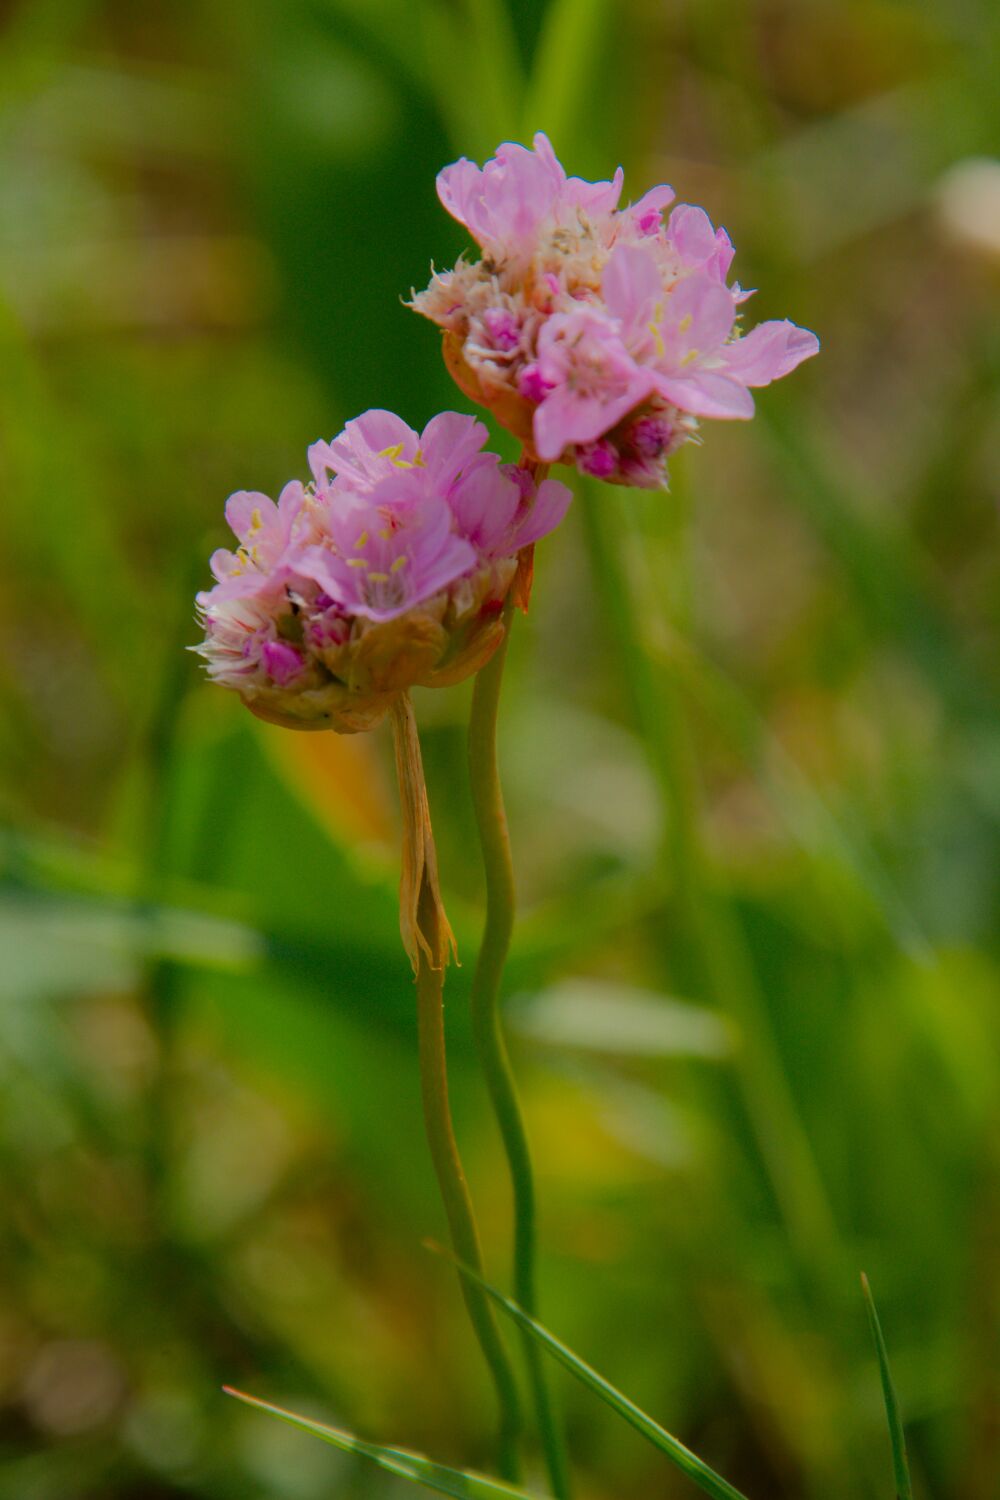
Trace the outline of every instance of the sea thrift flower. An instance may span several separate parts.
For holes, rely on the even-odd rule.
[[[755,409],[750,389],[777,379],[819,350],[815,335],[787,321],[766,322],[744,335],[739,328],[740,308],[750,294],[728,281],[734,246],[699,207],[675,205],[670,187],[656,186],[634,205],[618,207],[624,179],[620,168],[611,182],[589,183],[567,176],[545,135],[537,134],[532,149],[505,143],[482,169],[463,158],[438,174],[438,194],[446,210],[468,229],[482,252],[478,261],[461,258],[453,270],[434,275],[429,288],[413,297],[412,306],[443,328],[445,360],[458,385],[520,438],[529,456],[545,463],[564,461],[612,482],[649,487],[666,484],[668,456],[694,436],[701,418],[749,418]]]
[[[200,648],[212,679],[235,689],[257,715],[294,728],[330,728],[349,733],[373,726],[403,691],[414,684],[436,686],[458,681],[483,665],[503,637],[502,608],[518,574],[519,555],[559,523],[569,505],[570,491],[553,480],[536,483],[531,474],[482,451],[488,430],[473,417],[444,412],[418,434],[391,412],[373,410],[350,422],[336,438],[310,447],[311,484],[287,484],[276,504],[264,495],[240,491],[227,502],[226,517],[240,544],[236,550],[219,549],[210,561],[217,583],[197,597],[206,637]]]

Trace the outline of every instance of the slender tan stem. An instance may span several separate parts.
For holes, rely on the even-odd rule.
[[[392,722],[403,819],[403,849],[401,889],[401,930],[415,970],[418,1010],[419,1052],[423,1109],[428,1142],[457,1260],[483,1273],[481,1245],[451,1117],[447,1076],[443,997],[444,969],[453,940],[438,888],[435,850],[415,719],[408,695],[402,694],[392,708]],[[509,1359],[488,1298],[473,1283],[460,1280],[470,1320],[494,1382],[500,1410],[499,1467],[504,1478],[515,1480],[519,1477],[518,1443],[522,1428],[518,1391]]]

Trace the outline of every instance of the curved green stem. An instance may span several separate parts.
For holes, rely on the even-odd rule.
[[[511,940],[515,907],[514,875],[508,829],[496,754],[496,724],[512,611],[508,601],[503,641],[475,680],[469,728],[468,747],[471,787],[486,877],[486,921],[472,986],[471,1013],[474,1038],[508,1161],[514,1200],[514,1299],[533,1317],[537,1304],[535,1269],[536,1251],[535,1193],[531,1158],[517,1091],[501,1024],[498,1001],[503,970]],[[524,1339],[525,1356],[550,1483],[556,1500],[567,1500],[570,1491],[569,1468],[565,1445],[547,1384],[540,1351],[530,1336]]]
[[[408,864],[416,857],[416,941],[412,955],[416,974],[420,1076],[426,1135],[456,1257],[483,1273],[483,1258],[472,1203],[453,1128],[448,1091],[443,995],[444,969],[451,936],[437,887],[435,854],[415,720],[409,698],[402,694],[393,707],[392,719],[404,822],[404,881]],[[462,1291],[469,1317],[494,1382],[500,1410],[499,1469],[504,1478],[516,1482],[520,1476],[518,1444],[522,1428],[519,1397],[513,1371],[492,1309],[483,1291],[461,1278]]]

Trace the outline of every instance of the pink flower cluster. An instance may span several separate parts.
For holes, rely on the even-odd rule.
[[[670,187],[654,187],[633,205],[618,208],[624,178],[620,168],[611,182],[590,183],[566,175],[545,134],[537,134],[532,149],[505,143],[482,169],[463,158],[438,174],[441,204],[470,232],[483,254],[433,278],[429,288],[413,297],[412,306],[444,329],[444,354],[452,375],[469,398],[487,407],[543,462],[564,461],[608,481],[649,488],[666,483],[666,458],[694,434],[699,418],[749,418],[755,410],[750,388],[769,384],[818,351],[816,336],[788,321],[769,321],[743,335],[738,326],[741,306],[750,294],[727,282],[734,251],[729,237],[698,207],[675,205]]]
[[[206,636],[200,648],[211,678],[239,691],[245,702],[261,716],[294,728],[367,729],[384,715],[394,694],[414,684],[446,685],[479,669],[502,639],[501,609],[517,574],[518,555],[561,522],[572,496],[565,486],[549,479],[536,484],[530,470],[505,464],[483,449],[488,430],[472,416],[440,413],[418,434],[390,411],[372,410],[352,421],[330,442],[317,442],[308,450],[313,482],[286,484],[276,504],[262,493],[238,492],[227,501],[226,518],[239,543],[237,550],[219,549],[210,560],[216,584],[197,598]]]

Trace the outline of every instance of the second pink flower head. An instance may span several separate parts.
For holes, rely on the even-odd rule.
[[[378,722],[395,694],[413,685],[447,685],[480,668],[502,638],[501,610],[517,576],[519,555],[558,524],[571,501],[567,487],[553,480],[542,481],[482,450],[488,431],[477,419],[451,412],[436,416],[419,435],[391,411],[372,410],[349,422],[337,438],[310,447],[311,483],[288,483],[276,503],[263,494],[239,491],[226,502],[226,517],[239,546],[219,549],[210,560],[216,583],[197,598],[206,633],[201,650],[213,679],[236,690],[257,714],[292,727],[358,730]]]
[[[438,174],[438,194],[444,206],[472,235],[483,254],[475,261],[460,260],[452,271],[435,275],[428,289],[413,298],[413,307],[443,328],[445,361],[464,393],[491,410],[542,462],[564,461],[612,482],[650,487],[665,483],[667,457],[694,434],[700,418],[749,418],[755,410],[750,388],[767,385],[819,350],[816,335],[788,321],[768,321],[743,334],[738,324],[740,306],[750,294],[727,282],[734,249],[725,230],[715,229],[701,208],[671,204],[675,195],[666,185],[653,188],[633,205],[618,207],[624,180],[620,168],[611,182],[590,183],[567,176],[545,135],[537,134],[532,149],[505,143],[482,169],[463,158]]]

